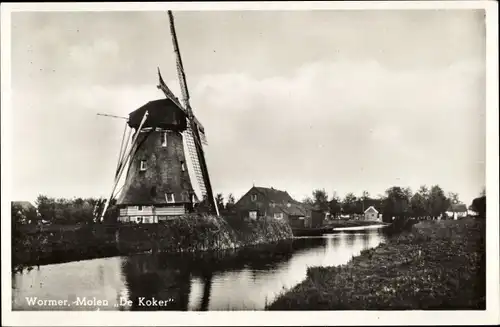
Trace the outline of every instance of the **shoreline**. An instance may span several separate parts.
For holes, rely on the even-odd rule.
[[[265,310],[406,310],[467,309],[484,310],[486,293],[485,252],[485,220],[466,218],[461,220],[423,221],[416,224],[410,230],[397,235],[375,248],[364,251],[345,265],[334,267],[309,267],[305,280],[274,300]]]
[[[357,227],[359,230],[363,230],[368,229],[374,226],[381,226],[376,228],[378,228],[390,226],[390,224],[377,221],[353,220],[351,219],[331,220],[326,224],[320,227],[302,228],[292,227],[292,231],[295,237],[310,236],[319,236],[344,231],[355,231]]]
[[[336,227],[332,229],[333,232],[350,231],[357,231],[362,230],[360,231],[367,230],[371,230],[383,228],[390,226],[387,224],[374,224],[372,225],[360,226],[340,227]]]
[[[29,227],[18,229],[13,237],[12,256],[12,273],[26,269],[30,270],[37,266],[125,255],[130,255],[148,252],[177,253],[188,253],[233,250],[262,245],[270,245],[293,239],[291,228],[285,223],[269,218],[253,222],[249,222],[228,217],[219,217],[204,215],[192,215],[188,217],[179,217],[166,223],[156,224],[144,224],[136,225],[128,224],[65,226],[55,226]]]

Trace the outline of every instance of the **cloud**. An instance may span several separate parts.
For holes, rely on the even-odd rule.
[[[440,69],[411,71],[391,70],[372,61],[359,62],[318,62],[303,66],[287,77],[256,78],[248,74],[237,73],[196,76],[189,80],[194,112],[205,126],[209,142],[207,158],[215,191],[240,195],[254,183],[286,189],[300,199],[315,187],[323,187],[331,192],[335,189],[341,194],[366,190],[373,194],[381,193],[388,187],[397,183],[414,187],[424,183],[440,183],[446,189],[457,191],[468,197],[475,195],[484,183],[484,167],[473,162],[484,160],[484,66],[476,62],[463,62]],[[97,112],[125,115],[148,101],[164,96],[152,85],[129,85],[78,87],[67,87],[50,94],[42,90],[31,92],[32,96],[24,97],[24,90],[16,90],[14,97],[16,124],[14,146],[19,148],[14,157],[18,193],[32,193],[101,195],[109,191],[124,122],[96,116]],[[85,53],[92,52],[95,58],[103,58],[118,50],[111,44],[97,41],[94,45],[77,49],[74,59],[78,62]],[[176,94],[180,95],[177,81],[173,80],[168,83]],[[34,132],[27,139],[26,129]]]
[[[484,110],[483,90],[484,68],[479,62],[465,62],[439,70],[397,71],[388,70],[374,62],[352,62],[330,63],[321,62],[302,67],[290,78],[272,78],[257,80],[244,75],[232,74],[202,77],[196,84],[193,95],[196,100],[195,110],[206,126],[214,148],[210,149],[213,175],[227,188],[236,178],[250,186],[253,179],[263,184],[276,183],[285,187],[296,181],[314,181],[318,187],[337,187],[345,192],[349,187],[353,189],[370,188],[370,184],[389,186],[392,181],[398,178],[403,182],[418,179],[422,183],[441,182],[452,187],[460,187],[452,181],[469,173],[470,162],[484,157],[484,122],[478,119]],[[445,168],[453,161],[455,169]],[[225,161],[230,161],[233,168],[229,169]],[[364,169],[364,176],[357,174]]]
[[[92,40],[91,44],[85,45],[78,44],[69,47],[69,65],[76,65],[82,70],[95,68],[97,63],[100,63],[104,61],[114,61],[118,60],[120,50],[117,42],[110,39],[99,38]]]

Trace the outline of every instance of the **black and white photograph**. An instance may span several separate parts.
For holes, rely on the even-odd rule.
[[[499,324],[498,106],[498,4],[492,1],[332,2],[49,3],[2,3],[1,29],[2,309],[2,324],[31,326],[60,325],[197,325],[426,324]]]

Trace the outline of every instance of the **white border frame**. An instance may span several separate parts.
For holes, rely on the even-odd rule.
[[[218,325],[233,326],[251,323],[258,325],[319,325],[327,323],[347,325],[397,325],[454,324],[459,325],[496,324],[500,323],[499,305],[499,259],[498,162],[499,156],[498,117],[498,3],[494,1],[369,1],[359,2],[342,1],[338,2],[221,2],[157,3],[2,3],[1,10],[1,119],[1,159],[1,204],[2,252],[2,325],[45,326],[69,326],[73,324],[93,326],[114,325],[130,326],[139,325]],[[487,216],[487,311],[298,311],[276,312],[271,311],[209,312],[38,312],[11,311],[11,295],[10,218],[10,191],[12,183],[10,175],[11,166],[10,155],[12,149],[11,138],[11,94],[10,89],[11,73],[10,32],[11,26],[10,13],[19,11],[166,11],[167,9],[188,11],[211,10],[277,10],[368,9],[372,10],[389,9],[486,9],[487,43],[486,95],[487,99],[487,142],[486,183],[488,195]]]

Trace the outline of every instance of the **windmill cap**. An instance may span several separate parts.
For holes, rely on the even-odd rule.
[[[186,115],[183,110],[179,107],[170,99],[160,99],[158,100],[150,101],[141,107],[129,114],[129,119],[128,123],[131,128],[137,129],[140,125],[145,113],[148,112],[148,116],[142,128],[154,127],[178,129],[184,130],[186,127]]]

